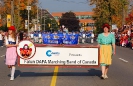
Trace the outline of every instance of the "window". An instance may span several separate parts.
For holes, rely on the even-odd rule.
[[[80,16],[82,18],[80,19],[84,19],[84,15]]]
[[[94,23],[87,23],[88,26],[94,26]]]
[[[54,17],[57,21],[60,17],[57,16]]]

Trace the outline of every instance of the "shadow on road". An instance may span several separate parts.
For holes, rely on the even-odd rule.
[[[100,77],[101,73],[101,71],[100,70],[90,69],[89,68],[88,72],[57,72],[57,75],[60,76],[96,76]],[[22,72],[18,70],[16,70],[15,74],[15,78],[19,76],[20,77],[33,77],[37,76],[35,77],[48,76],[53,76],[54,72],[45,72],[41,73],[31,72]]]

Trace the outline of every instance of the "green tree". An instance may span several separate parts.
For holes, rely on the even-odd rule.
[[[14,10],[14,14],[12,15],[14,15],[14,19],[13,19],[15,27],[19,30],[20,29],[24,29],[25,19],[29,18],[28,17],[28,13],[26,9],[26,6],[29,5],[31,6],[30,17],[30,23],[32,18],[33,19],[34,18],[35,19],[37,13],[36,9],[37,11],[37,7],[36,4],[38,0],[1,0],[1,3],[3,3],[3,7],[1,8],[2,10],[2,18],[6,20],[6,16],[7,14],[11,14],[11,9],[12,5],[11,7],[11,1],[15,1],[13,3]]]
[[[90,0],[90,5],[95,5],[96,7],[92,10],[94,11],[94,15],[93,17],[95,21],[95,23],[97,30],[98,33],[102,32],[102,28],[101,30],[103,24],[105,23],[109,23],[110,25],[114,24],[118,24],[117,25],[119,28],[122,27],[123,23],[124,25],[124,17],[125,17],[127,12],[128,2],[127,0]]]
[[[70,11],[70,12],[63,13],[60,19],[59,20],[60,25],[62,26],[63,24],[67,29],[68,27],[69,32],[74,31],[79,31],[80,26],[79,25],[79,21],[76,17],[75,13],[74,13]]]
[[[56,20],[48,17],[46,18],[45,19],[45,29],[47,31],[57,31],[58,30],[58,26]],[[42,30],[45,30],[43,28],[44,28],[44,25],[43,25]],[[43,23],[44,23],[44,22],[43,21]]]

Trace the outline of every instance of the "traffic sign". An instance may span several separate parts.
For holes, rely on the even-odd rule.
[[[31,6],[27,6],[27,10],[31,10]]]

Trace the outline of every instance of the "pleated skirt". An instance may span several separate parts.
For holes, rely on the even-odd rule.
[[[11,48],[7,48],[5,60],[5,64],[8,65],[16,65],[17,59],[16,47],[9,47]]]

